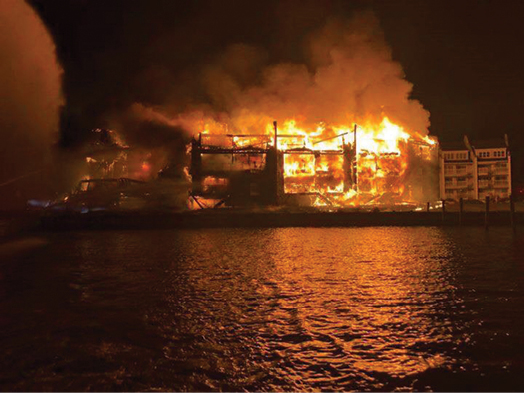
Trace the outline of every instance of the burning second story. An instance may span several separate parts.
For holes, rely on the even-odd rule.
[[[401,205],[426,201],[437,198],[437,142],[431,138],[409,134],[385,118],[377,127],[362,127],[356,124],[348,127],[332,127],[322,124],[313,130],[301,128],[293,121],[284,122],[279,128],[275,122],[259,134],[235,134],[202,132],[192,141],[191,150],[192,201],[198,207],[230,206],[256,204],[267,205],[288,204],[310,206],[333,206],[344,207],[368,205]]]

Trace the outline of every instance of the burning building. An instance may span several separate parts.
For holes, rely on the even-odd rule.
[[[437,200],[439,191],[437,141],[428,135],[431,114],[412,95],[413,85],[407,81],[401,65],[395,61],[376,17],[371,12],[361,12],[346,20],[332,19],[304,37],[304,55],[281,62],[274,62],[265,56],[266,50],[250,44],[231,44],[197,70],[196,81],[200,82],[190,90],[197,95],[190,100],[183,99],[154,104],[134,103],[125,114],[114,119],[114,127],[130,140],[152,146],[179,134],[178,142],[193,139],[188,150],[190,161],[187,173],[191,178],[190,204],[192,208],[257,205],[284,205],[354,207],[387,205],[397,206]],[[170,157],[182,158],[183,154],[177,149]],[[176,167],[181,172],[185,165],[181,159]],[[144,124],[149,128],[133,127],[133,123]]]
[[[269,124],[262,134],[238,134],[202,132],[191,142],[191,164],[189,172],[192,179],[191,203],[194,208],[226,206],[267,205],[294,205],[346,207],[387,205],[391,206],[415,204],[437,199],[437,141],[429,136],[411,135],[385,117],[377,127],[319,125],[313,130],[299,127],[295,121],[289,119],[279,129],[276,122]]]
[[[284,205],[354,207],[386,205],[397,206],[437,200],[439,191],[437,141],[428,135],[431,114],[412,95],[413,85],[407,81],[401,65],[392,58],[392,51],[386,41],[377,18],[371,12],[360,12],[348,20],[332,19],[304,37],[304,55],[281,62],[274,62],[266,57],[264,49],[248,44],[231,44],[199,70],[199,96],[187,104],[172,103],[151,105],[134,103],[130,110],[136,118],[184,132],[194,139],[189,148],[191,159],[188,170],[192,182],[190,201],[193,208],[252,205]]]

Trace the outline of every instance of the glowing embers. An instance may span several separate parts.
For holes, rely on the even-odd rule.
[[[228,179],[223,178],[219,178],[211,176],[207,176],[202,182],[203,191],[206,192],[212,192],[217,189],[221,190],[226,188],[228,184]]]
[[[385,153],[379,154],[363,151],[358,154],[357,160],[358,186],[359,193],[368,193],[375,194],[388,192],[393,193],[402,194],[403,190],[404,175],[407,167],[407,159],[405,155],[397,153]]]
[[[342,153],[328,155],[313,152],[284,152],[284,187],[285,193],[314,193],[318,192],[323,193],[338,192],[342,192],[344,185],[343,158]]]

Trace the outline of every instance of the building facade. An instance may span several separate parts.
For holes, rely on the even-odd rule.
[[[440,198],[446,200],[457,200],[461,199],[483,200],[488,196],[492,199],[496,200],[510,197],[511,191],[511,157],[506,138],[500,141],[483,141],[470,143],[466,136],[462,144],[450,145],[442,145],[440,149]]]

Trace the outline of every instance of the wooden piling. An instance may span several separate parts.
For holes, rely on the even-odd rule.
[[[442,223],[446,222],[445,221],[446,205],[446,201],[444,200],[440,201],[442,202]]]
[[[486,196],[485,201],[485,228],[488,229],[489,225],[489,220],[490,202],[490,197],[488,196]]]
[[[512,229],[515,230],[515,208],[513,194],[511,194],[510,197],[510,221]]]
[[[429,212],[430,212],[430,202],[427,202],[426,205],[426,211]]]
[[[459,203],[459,223],[460,227],[462,225],[463,213],[463,198],[460,198]]]

